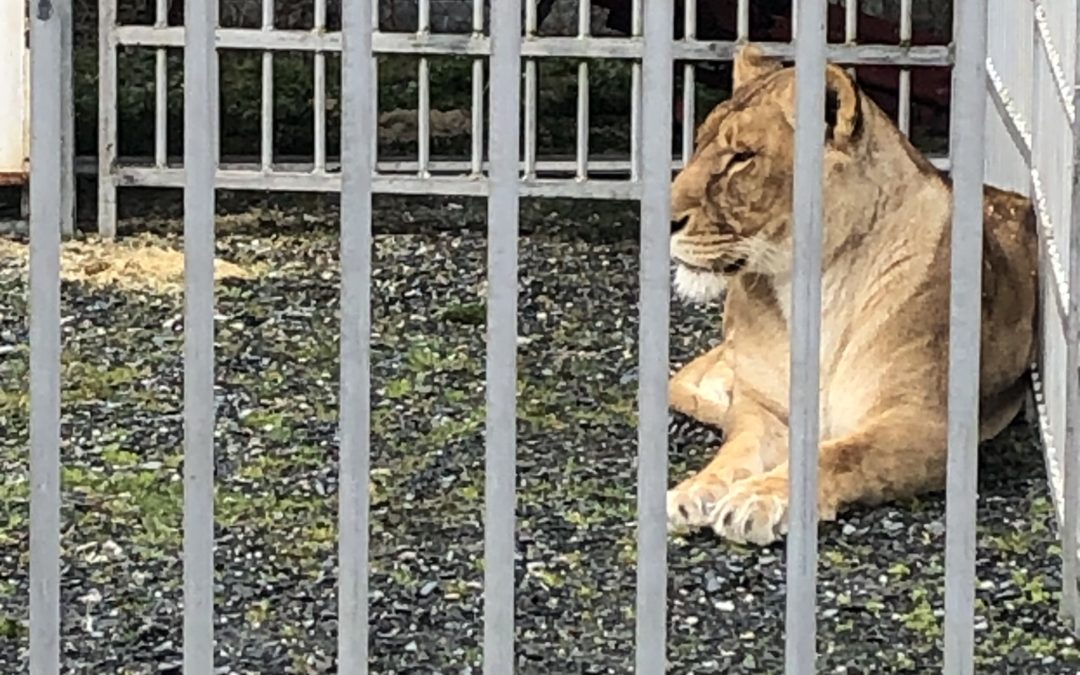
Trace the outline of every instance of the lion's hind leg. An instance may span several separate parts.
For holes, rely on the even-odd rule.
[[[730,355],[730,347],[726,342],[699,356],[676,372],[669,381],[669,401],[672,408],[701,422],[717,427],[721,427],[729,409],[734,375]]]

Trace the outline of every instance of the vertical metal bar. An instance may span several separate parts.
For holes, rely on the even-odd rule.
[[[1068,323],[1066,341],[1066,386],[1063,505],[1063,571],[1064,601],[1067,609],[1072,615],[1074,631],[1080,631],[1080,566],[1078,562],[1078,526],[1080,503],[1080,49],[1074,49],[1073,96],[1074,115],[1071,121],[1072,149],[1071,217],[1069,239]],[[1080,39],[1080,6],[1072,6],[1074,26],[1074,39]]]
[[[262,105],[260,118],[261,132],[261,169],[265,172],[271,171],[273,163],[274,149],[274,137],[273,133],[274,123],[274,57],[272,51],[268,50],[262,53]],[[270,35],[274,28],[274,0],[263,0],[262,7],[262,29],[265,35]]]
[[[973,675],[975,575],[977,463],[980,355],[984,153],[987,9],[985,0],[956,0],[954,24],[955,60],[953,70],[953,98],[950,157],[952,161],[953,207],[951,234],[951,255],[947,489],[946,512],[944,672],[957,675]]]
[[[484,612],[483,658],[485,675],[510,675],[514,670],[514,590],[516,435],[516,380],[519,196],[520,80],[521,76],[521,5],[507,2],[491,4],[490,119],[488,225],[488,271],[486,401]]]
[[[115,35],[116,23],[117,0],[102,0],[99,6],[99,65],[98,74],[99,90],[98,155],[98,229],[100,237],[115,238],[117,221],[116,198],[116,185],[113,173],[117,150],[117,90],[116,39]]]
[[[159,48],[156,52],[155,85],[155,139],[154,143],[155,155],[155,167],[160,168],[165,168],[167,159],[167,51]]]
[[[377,64],[372,49],[372,38],[378,19],[373,2],[343,2],[342,7],[342,156],[350,159],[342,163],[341,220],[341,324],[340,367],[340,492],[339,501],[338,674],[343,675],[367,675],[369,652],[369,564],[370,384],[372,189],[377,147],[371,144],[376,133],[377,108],[371,101],[377,89]]]
[[[471,174],[478,177],[482,173],[484,144],[483,139],[484,94],[483,59],[474,59],[472,65],[472,104],[471,135]],[[472,32],[474,36],[481,36],[483,32],[484,10],[483,0],[473,0]]]
[[[858,4],[858,0],[845,0],[845,43],[849,45],[854,45],[857,40]],[[857,73],[855,67],[849,67],[847,70],[852,78],[856,78]]]
[[[67,236],[74,235],[76,210],[75,147],[75,115],[73,65],[73,10],[69,1],[56,6],[58,14],[61,18],[61,94],[62,116],[61,142],[62,152],[61,163],[60,226],[61,234]]]
[[[536,59],[527,59],[525,64],[524,121],[524,177],[531,179],[536,177],[537,149],[537,128],[538,100],[537,93],[538,87],[537,64]],[[538,23],[536,0],[525,0],[525,39],[536,39]]]
[[[167,161],[167,51],[163,48],[157,48],[155,52],[155,116],[154,120],[155,138],[154,144],[155,156],[155,167],[165,168]],[[167,27],[168,0],[156,0],[154,27],[159,29]]]
[[[576,151],[576,159],[577,165],[576,178],[580,181],[586,180],[588,176],[589,134],[590,127],[589,120],[589,69],[588,62],[584,60],[579,63],[578,80]],[[591,0],[579,0],[579,20],[578,31],[580,39],[588,37],[591,31]]]
[[[418,67],[418,125],[417,129],[418,139],[418,176],[423,177],[429,177],[430,153],[430,70],[428,58],[422,56],[419,60]],[[430,0],[419,0],[418,21],[418,35],[425,36],[430,34]]]
[[[737,7],[737,41],[741,43],[746,42],[749,38],[749,0],[738,0]]]
[[[323,173],[326,169],[326,96],[325,53],[319,49],[314,56],[314,168],[316,173]],[[324,33],[326,29],[326,0],[315,0],[314,9],[314,30],[318,33]]]
[[[369,142],[371,151],[373,176],[378,173],[379,142],[378,128],[379,110],[379,57],[372,52],[372,82],[368,94],[370,98],[371,111],[373,120],[369,136]],[[380,28],[379,21],[379,1],[376,0],[370,13],[370,29],[373,35],[378,33]],[[357,22],[357,26],[362,25]],[[357,18],[361,17],[358,13]]]
[[[218,87],[215,33],[217,22],[217,0],[186,0],[184,55],[184,158],[185,178],[184,201],[185,307],[184,330],[184,451],[183,566],[184,587],[183,664],[185,675],[204,675],[214,670],[213,594],[214,590],[214,437],[215,413],[214,368],[214,253],[215,179],[218,157]]]
[[[898,91],[898,125],[901,131],[907,136],[910,132],[911,101],[910,92],[911,70],[906,68],[900,71]],[[900,9],[900,17],[899,38],[902,46],[910,46],[912,38],[912,0],[901,0]]]
[[[642,153],[642,62],[635,59],[632,63],[631,82],[631,141],[630,174],[631,180],[636,181],[641,179]],[[632,23],[631,32],[633,37],[641,37],[643,20],[643,0],[631,0]]]
[[[31,168],[30,193],[30,315],[29,319],[30,365],[30,675],[57,675],[60,671],[60,254],[60,210],[56,195],[62,186],[60,137],[62,125],[61,86],[62,13],[70,10],[57,8],[67,0],[38,0],[31,4],[30,43],[30,110],[31,114],[30,141]]]
[[[790,525],[787,546],[787,572],[785,674],[815,673],[817,527],[817,506],[819,427],[819,393],[823,204],[822,187],[825,89],[827,4],[825,0],[802,0],[796,40],[796,108],[794,176],[794,237],[791,321],[790,429],[789,434]]]
[[[674,12],[672,2],[646,2],[644,8],[642,126],[649,131],[642,138],[642,154],[644,158],[640,227],[641,249],[639,343],[637,518],[636,672],[640,675],[661,675],[666,672],[666,629],[667,537],[666,527],[668,368],[669,342],[669,271],[670,195],[672,148],[673,38]]]
[[[686,62],[683,67],[682,136],[682,160],[685,165],[693,154],[696,84],[695,80],[696,70],[695,65],[691,62]],[[686,0],[684,4],[684,39],[692,42],[696,37],[696,0]]]
[[[845,43],[850,44],[855,44],[857,39],[858,11],[858,0],[846,0],[845,9]]]

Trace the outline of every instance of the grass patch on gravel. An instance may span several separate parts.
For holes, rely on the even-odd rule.
[[[632,663],[635,540],[637,268],[636,224],[621,211],[530,202],[522,227],[518,429],[517,652],[521,673],[625,673]],[[222,277],[217,287],[217,664],[235,673],[330,673],[336,641],[337,376],[339,313],[336,227],[296,215],[262,213],[243,223],[222,221],[217,254],[249,274]],[[477,672],[480,660],[483,517],[484,238],[476,206],[465,202],[437,206],[390,204],[378,210],[374,250],[372,370],[372,673]],[[159,286],[134,288],[73,277],[63,282],[63,648],[67,672],[178,673],[181,635],[182,297]],[[937,493],[906,504],[853,510],[820,530],[819,648],[821,672],[922,672],[941,669],[945,498]],[[1056,673],[1076,671],[1080,657],[1066,621],[1058,617],[1060,555],[1035,432],[1021,420],[984,450],[980,475],[976,650],[985,672]],[[669,655],[672,673],[780,673],[783,647],[784,549],[735,547],[704,533],[669,540]],[[0,672],[26,669],[28,575],[26,257],[0,256]],[[681,363],[718,339],[717,307],[692,307],[676,300],[672,306],[672,358]],[[700,466],[719,439],[716,431],[671,416],[671,481]],[[181,250],[174,224],[157,223],[152,236],[163,249]]]

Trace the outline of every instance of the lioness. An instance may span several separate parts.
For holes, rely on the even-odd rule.
[[[827,66],[821,349],[821,399],[818,508],[821,520],[833,520],[842,506],[853,502],[876,503],[944,486],[946,461],[951,183],[908,140],[840,67]],[[723,343],[680,369],[669,382],[672,408],[725,430],[725,442],[706,467],[668,492],[669,527],[708,527],[729,540],[766,544],[786,533],[788,505],[789,304],[791,295],[794,71],[748,45],[736,55],[732,98],[715,107],[698,130],[694,155],[673,182],[670,248],[676,266],[675,289],[689,299],[715,298],[726,288]],[[1032,204],[1021,195],[989,187],[984,190],[985,226],[983,274],[980,439],[994,437],[1014,419],[1022,404],[1035,347],[1037,314],[1037,236]]]

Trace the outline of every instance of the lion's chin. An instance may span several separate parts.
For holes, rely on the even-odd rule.
[[[692,302],[707,303],[717,299],[723,294],[727,284],[727,277],[721,274],[704,270],[691,268],[681,264],[677,264],[674,280],[675,292],[681,297]]]

